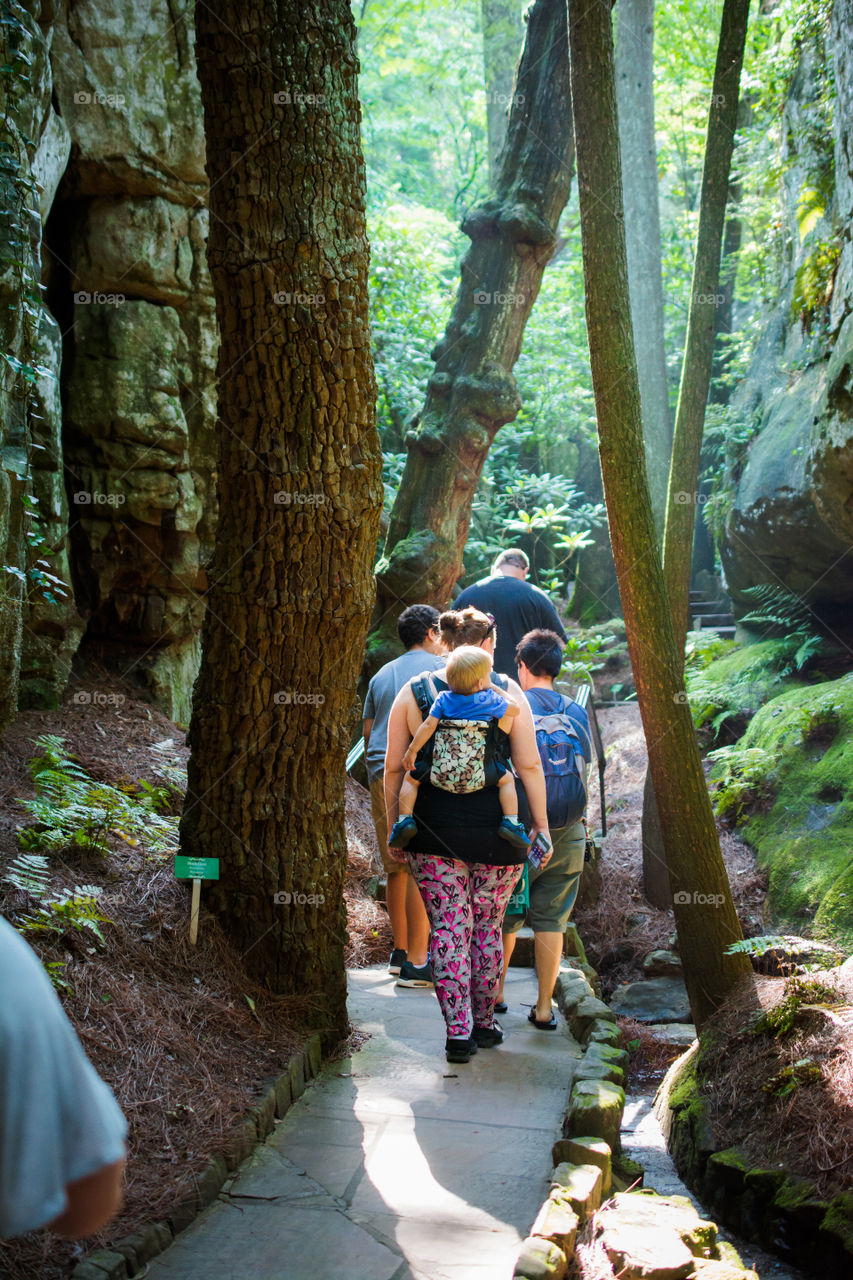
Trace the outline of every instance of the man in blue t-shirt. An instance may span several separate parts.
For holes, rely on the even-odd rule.
[[[503,926],[504,967],[496,1012],[507,1012],[503,997],[503,982],[514,947],[516,931],[525,923],[533,929],[535,963],[538,989],[537,1000],[527,1018],[536,1029],[551,1031],[558,1026],[551,1004],[561,959],[565,929],[576,899],[584,863],[586,831],[583,817],[560,828],[553,826],[549,815],[549,829],[553,844],[552,856],[544,867],[528,870],[530,902],[524,915],[506,915]],[[592,755],[589,719],[584,709],[553,687],[562,665],[563,642],[557,633],[539,628],[523,637],[517,648],[519,682],[535,716],[563,713],[572,721],[584,753],[583,792]],[[519,811],[523,822],[527,817],[524,797],[520,795]]]
[[[524,550],[513,548],[501,551],[494,563],[490,577],[481,580],[464,589],[451,605],[456,611],[472,605],[495,618],[496,626],[495,671],[518,681],[515,651],[523,636],[537,628],[553,631],[564,640],[568,638],[554,606],[545,592],[525,580],[529,571],[529,560]]]
[[[445,664],[444,649],[439,632],[439,611],[430,605],[418,604],[406,608],[397,620],[398,634],[407,652],[382,667],[370,680],[363,713],[363,733],[372,814],[379,851],[386,877],[386,902],[393,935],[393,949],[388,970],[399,977],[397,985],[408,987],[432,987],[432,975],[428,962],[429,924],[420,894],[411,876],[408,863],[394,861],[388,853],[384,780],[384,769],[389,714],[398,692],[413,678],[427,671],[441,670]]]

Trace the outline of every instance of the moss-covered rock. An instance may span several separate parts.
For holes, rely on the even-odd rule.
[[[766,704],[753,719],[739,746],[763,748],[774,757],[773,801],[768,811],[751,814],[742,828],[745,838],[756,848],[758,863],[769,874],[769,906],[774,926],[802,929],[804,920],[811,920],[816,936],[839,942],[844,948],[853,948],[853,673],[818,686],[790,687]]]
[[[769,639],[739,647],[699,669],[687,667],[686,686],[697,728],[710,723],[716,732],[724,721],[741,730],[763,705],[793,684],[791,677],[780,674],[791,665],[791,646],[786,640]]]

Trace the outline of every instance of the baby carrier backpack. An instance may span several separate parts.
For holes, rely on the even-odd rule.
[[[419,774],[424,777],[428,768],[430,782],[438,788],[458,794],[464,794],[495,785],[508,766],[508,735],[498,729],[498,719],[480,720],[440,719],[434,735],[418,754]],[[426,673],[413,682],[412,689],[423,718],[427,716],[441,689],[449,686]],[[508,682],[502,676],[492,676],[492,683],[505,691]]]

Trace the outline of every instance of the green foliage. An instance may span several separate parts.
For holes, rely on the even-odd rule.
[[[611,634],[592,634],[582,633],[569,633],[563,656],[563,662],[559,679],[591,679],[593,672],[603,669],[607,653],[616,642],[616,636]]]
[[[132,846],[143,842],[151,854],[166,854],[177,846],[177,819],[160,813],[169,803],[169,790],[144,784],[138,791],[131,786],[125,789],[94,781],[67,752],[63,739],[54,735],[44,735],[35,742],[41,754],[29,762],[29,770],[37,791],[36,798],[19,801],[34,823],[19,831],[19,842],[25,850],[52,852],[71,847],[106,855],[110,852],[109,837],[116,834]]]
[[[102,945],[106,942],[100,925],[115,923],[98,910],[98,900],[103,889],[94,885],[80,885],[56,898],[44,899],[32,914],[26,914],[16,921],[16,926],[21,933],[46,934],[62,937],[71,932],[92,933]]]
[[[760,958],[771,952],[776,952],[779,966],[786,974],[805,973],[815,968],[822,969],[834,967],[843,959],[843,954],[835,947],[810,939],[772,934],[741,939],[727,947],[725,955],[745,954],[752,958]],[[807,955],[811,959],[804,965],[801,958]]]
[[[790,648],[791,666],[780,673],[784,676],[793,670],[801,670],[822,648],[823,638],[814,627],[811,611],[801,598],[784,587],[772,584],[761,584],[747,589],[744,594],[757,602],[758,608],[741,618],[743,625],[761,626],[784,636]]]
[[[710,629],[691,630],[686,635],[685,652],[685,665],[688,670],[695,672],[703,671],[710,663],[731,652],[736,647],[735,641],[720,636],[717,632]]]
[[[721,657],[697,669],[695,664],[689,664],[685,672],[686,686],[695,723],[698,728],[708,725],[716,738],[726,723],[749,718],[767,701],[781,691],[792,669],[792,655],[797,646],[789,638],[765,640],[745,647],[735,647]]]
[[[803,1058],[781,1070],[761,1085],[763,1091],[779,1097],[786,1097],[802,1085],[812,1083],[821,1078],[822,1074],[821,1068],[812,1058]]]
[[[722,819],[732,822],[740,822],[746,809],[753,807],[763,797],[768,796],[775,759],[770,753],[759,747],[744,747],[737,744],[720,748],[709,753],[708,758],[716,763],[710,778],[712,785],[712,800],[715,813]]]

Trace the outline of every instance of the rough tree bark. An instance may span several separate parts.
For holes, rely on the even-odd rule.
[[[663,535],[672,435],[664,336],[664,310],[655,121],[653,63],[654,0],[619,0],[616,54],[616,78],[628,268],[633,330],[642,406],[646,458],[653,511],[659,539]]]
[[[522,46],[523,30],[519,0],[481,0],[483,40],[484,75],[486,91],[489,185],[492,190],[496,187],[500,175],[499,160],[507,129],[507,115],[512,95],[515,72]]]
[[[750,965],[746,957],[724,955],[725,946],[742,937],[721,854],[690,710],[683,689],[682,668],[658,549],[646,473],[639,388],[633,344],[624,233],[610,0],[587,0],[570,10],[571,68],[585,280],[586,314],[605,494],[630,653],[674,892],[673,901],[681,957],[694,1021],[700,1027]]]
[[[496,191],[465,218],[463,229],[473,242],[462,263],[460,284],[445,334],[432,353],[436,362],[423,407],[407,434],[407,462],[391,515],[384,556],[377,568],[377,619],[370,636],[366,666],[369,673],[399,651],[394,622],[402,607],[420,601],[445,606],[459,572],[470,521],[471,505],[491,442],[501,426],[517,417],[520,401],[512,371],[520,350],[524,329],[553,249],[557,225],[569,195],[573,160],[565,0],[536,0],[530,12]]]
[[[208,890],[207,905],[218,917],[250,970],[278,992],[302,996],[311,1022],[331,1041],[346,1029],[343,880],[345,871],[344,760],[354,722],[356,681],[373,595],[371,567],[382,499],[367,307],[367,246],[354,27],[347,0],[221,0],[196,6],[198,64],[205,113],[211,217],[208,251],[220,326],[218,456],[219,521],[190,732],[189,786],[181,827],[183,853],[221,858],[221,879]]]
[[[663,550],[664,572],[672,608],[675,639],[682,659],[688,623],[692,546],[702,440],[717,327],[717,307],[725,300],[719,289],[720,261],[734,139],[737,125],[739,89],[749,11],[749,0],[725,0],[709,112],[700,200],[699,222],[688,321],[672,449]],[[670,889],[648,776],[644,793],[643,837],[643,879],[645,896],[656,906],[668,905]]]

